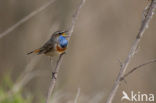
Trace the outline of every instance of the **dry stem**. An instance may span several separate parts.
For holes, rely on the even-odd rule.
[[[15,24],[11,26],[11,27],[4,31],[5,32],[0,33],[0,38],[4,37],[5,36],[11,32],[25,22],[31,18],[45,9],[50,5],[54,3],[56,0],[51,0],[45,4],[38,9],[32,12],[28,15],[26,16]]]
[[[80,95],[80,88],[78,88],[77,93],[75,98],[74,103],[78,103],[78,99]]]
[[[145,31],[148,26],[151,19],[154,13],[154,11],[156,7],[156,0],[151,0],[151,1],[150,5],[147,6],[144,11],[144,17],[142,21],[141,26],[138,33],[136,38],[129,52],[128,56],[125,60],[120,69],[120,71],[113,85],[113,87],[107,99],[106,103],[112,103],[112,102],[114,98],[114,96],[115,96],[119,86],[121,78],[122,78],[132,58],[136,52],[136,50],[143,35]]]
[[[53,92],[56,82],[57,77],[60,67],[61,64],[65,53],[64,53],[60,55],[55,68],[53,73],[52,74],[52,78],[50,82],[49,90],[48,91],[48,95],[46,101],[46,103],[49,103],[50,97]],[[74,29],[75,27],[76,21],[78,17],[81,7],[84,5],[85,1],[86,0],[81,0],[81,2],[73,16],[72,20],[72,24],[70,29],[69,30],[69,35],[71,38]]]

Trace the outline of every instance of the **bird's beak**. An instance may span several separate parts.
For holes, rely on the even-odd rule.
[[[70,36],[66,34],[70,31],[66,31],[61,35],[67,38],[71,37]]]

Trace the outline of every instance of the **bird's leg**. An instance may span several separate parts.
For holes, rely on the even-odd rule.
[[[56,79],[56,72],[52,72],[52,79]]]

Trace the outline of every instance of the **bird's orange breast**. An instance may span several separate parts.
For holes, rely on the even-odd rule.
[[[62,48],[57,45],[56,48],[56,49],[59,53],[63,53],[66,49],[67,48]]]

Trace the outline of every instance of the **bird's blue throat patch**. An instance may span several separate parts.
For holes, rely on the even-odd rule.
[[[67,47],[68,43],[68,40],[63,36],[59,36],[59,38],[58,38],[60,46],[63,48]]]

